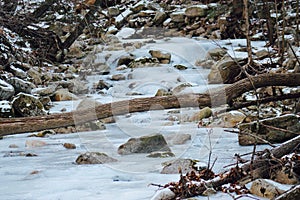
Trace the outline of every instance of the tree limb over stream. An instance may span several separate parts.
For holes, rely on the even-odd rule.
[[[18,118],[8,119],[4,118],[0,119],[0,136],[24,133],[75,125],[104,118],[136,112],[142,112],[152,110],[156,110],[176,108],[212,106],[212,107],[227,104],[231,105],[233,99],[248,91],[253,89],[251,82],[248,78],[246,78],[231,85],[226,86],[222,88],[202,94],[190,94],[153,97],[131,99],[100,105],[94,109],[78,110],[71,112],[41,116]],[[273,74],[269,73],[251,77],[252,81],[254,84],[255,88],[259,88],[269,86],[300,86],[300,73],[282,74]]]

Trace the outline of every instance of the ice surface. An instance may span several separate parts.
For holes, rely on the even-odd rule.
[[[226,132],[220,128],[216,128],[211,132],[205,128],[197,128],[197,123],[193,122],[180,123],[176,120],[173,125],[166,126],[167,119],[169,110],[151,110],[143,113],[136,113],[120,116],[115,116],[116,122],[106,125],[106,130],[49,136],[44,138],[28,138],[28,134],[24,134],[9,136],[0,141],[0,171],[1,181],[0,193],[1,199],[11,200],[24,199],[98,199],[147,200],[154,196],[157,188],[148,185],[152,183],[164,185],[170,182],[179,180],[179,175],[168,175],[159,173],[162,168],[161,163],[178,158],[198,159],[201,165],[207,165],[209,152],[212,149],[212,159],[217,159],[214,169],[215,172],[223,172],[225,165],[235,163],[234,154],[251,152],[253,147],[241,147],[238,143],[237,135]],[[161,50],[172,53],[171,63],[157,67],[149,67],[118,72],[115,70],[117,58],[126,53],[122,51],[110,52],[112,55],[107,64],[112,68],[111,73],[132,74],[132,79],[114,82],[110,80],[108,76],[95,76],[89,77],[89,86],[101,79],[113,84],[112,88],[102,94],[88,94],[88,96],[102,103],[107,103],[120,100],[153,96],[159,87],[168,89],[185,82],[192,83],[191,89],[195,92],[203,92],[210,88],[219,87],[219,85],[207,85],[207,70],[194,66],[195,61],[205,57],[208,50],[215,47],[215,42],[183,38],[175,38],[167,40],[159,40],[154,43],[147,44],[131,53],[137,56],[150,56],[149,49]],[[155,133],[160,133],[166,136],[187,133],[192,136],[192,140],[182,145],[171,145],[170,148],[177,158],[149,158],[144,154],[138,154],[122,156],[117,153],[117,148],[131,138]],[[101,165],[74,165],[77,156],[88,151],[96,151],[103,152],[117,159],[116,163]],[[51,113],[60,112],[64,107],[68,112],[76,109],[79,101],[54,102]],[[42,147],[30,148],[25,148],[25,141],[33,139],[45,141],[48,145]],[[21,156],[3,157],[10,152],[16,153],[20,152],[37,154],[37,157],[25,157]],[[190,114],[200,109],[194,108],[178,109],[180,115]],[[210,199],[233,199],[228,195],[219,193],[210,197]],[[227,45],[228,48],[237,48],[239,44],[246,44],[243,40],[230,41],[233,45]],[[70,150],[64,148],[62,143],[74,143],[78,148]],[[180,71],[174,68],[174,64],[183,64],[187,66],[188,70]],[[129,96],[125,94],[132,90],[140,92],[142,96]],[[217,41],[221,46],[229,41]],[[12,144],[19,146],[19,148],[8,148]],[[267,146],[260,146],[257,148],[262,149]],[[200,197],[197,199],[207,199],[207,197]],[[134,85],[133,89],[128,87]]]

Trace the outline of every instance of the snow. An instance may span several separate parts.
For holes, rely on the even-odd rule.
[[[206,128],[197,128],[197,122],[183,122],[175,121],[173,125],[166,126],[169,110],[151,110],[141,113],[134,113],[115,117],[116,123],[106,124],[106,130],[68,134],[54,135],[43,138],[33,138],[46,142],[47,146],[31,148],[25,147],[25,142],[28,138],[29,133],[9,136],[0,141],[0,170],[1,182],[0,193],[2,198],[7,200],[24,199],[113,199],[136,200],[149,200],[155,195],[158,188],[148,185],[152,183],[164,185],[170,182],[179,180],[179,175],[160,174],[162,163],[178,158],[188,158],[198,160],[200,166],[207,165],[209,152],[212,151],[212,160],[217,159],[213,170],[217,173],[226,170],[225,166],[236,162],[234,158],[235,153],[247,153],[252,151],[252,146],[240,147],[237,135],[225,131],[221,128],[215,128],[211,130]],[[143,56],[149,56],[149,49],[161,50],[172,54],[171,63],[157,67],[149,67],[133,69],[127,69],[120,72],[115,71],[117,58],[124,55],[124,51],[111,51],[112,56],[108,59],[107,64],[112,68],[111,73],[117,73],[132,74],[132,79],[114,82],[109,80],[109,76],[96,76],[88,77],[89,85],[103,78],[114,86],[103,94],[88,94],[88,96],[102,103],[107,103],[127,99],[153,96],[158,88],[172,88],[182,82],[193,83],[191,89],[197,91],[205,91],[221,85],[207,85],[207,75],[208,71],[193,65],[196,61],[205,57],[208,50],[215,47],[215,43],[225,44],[229,41],[211,41],[182,38],[173,38],[166,40],[156,40],[156,43],[148,43],[141,48],[130,52],[138,57]],[[138,154],[122,156],[117,153],[117,148],[131,138],[155,133],[160,133],[166,136],[187,133],[191,135],[192,139],[183,145],[169,145],[176,158],[149,158],[144,154]],[[103,152],[119,161],[114,163],[101,165],[78,165],[74,164],[77,157],[87,151],[94,151]],[[54,106],[49,112],[58,113],[64,107],[68,112],[76,109],[79,101],[54,102]],[[3,157],[7,152],[20,152],[37,154],[37,157]],[[197,108],[183,108],[178,110],[180,117],[200,110]],[[217,193],[209,199],[233,199],[228,194]],[[179,63],[188,66],[188,70],[180,71],[172,66]],[[62,144],[67,142],[75,144],[77,148],[70,150],[64,148]],[[238,48],[238,44],[245,42],[236,40],[226,47]],[[133,90],[144,94],[137,96],[129,96],[125,94]],[[12,143],[20,147],[15,149],[9,147]],[[266,145],[260,145],[257,150],[266,148]],[[128,88],[129,84],[136,84],[133,89]],[[199,197],[196,199],[207,199],[207,197]],[[261,46],[257,43],[252,43],[256,46]],[[82,116],[74,116],[75,119]],[[103,55],[108,52],[102,51]]]

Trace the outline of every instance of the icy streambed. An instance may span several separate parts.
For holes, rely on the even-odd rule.
[[[215,127],[209,135],[209,129],[203,128],[198,129],[195,123],[176,123],[166,126],[169,109],[159,111],[151,111],[116,117],[116,123],[106,125],[107,130],[60,135],[52,135],[46,138],[28,138],[28,134],[9,136],[0,141],[0,173],[1,179],[0,186],[0,199],[8,199],[101,199],[119,199],[134,200],[151,199],[158,188],[148,185],[152,183],[163,185],[171,181],[179,181],[179,175],[167,175],[159,173],[162,168],[162,163],[176,158],[147,158],[145,154],[121,156],[116,153],[119,145],[125,142],[131,137],[136,137],[156,133],[160,133],[164,135],[187,133],[191,134],[192,140],[182,145],[171,145],[170,147],[177,158],[189,158],[199,160],[201,165],[206,165],[211,142],[212,159],[217,159],[214,169],[215,173],[226,170],[222,167],[235,162],[233,155],[237,153],[251,152],[252,147],[239,147],[236,135]],[[214,85],[207,86],[206,78],[208,70],[193,66],[196,60],[204,57],[207,51],[216,46],[210,41],[198,41],[191,39],[176,38],[168,41],[163,40],[148,44],[133,52],[136,55],[144,56],[151,49],[159,49],[172,53],[172,63],[166,66],[119,71],[114,70],[115,62],[125,52],[119,51],[113,52],[109,62],[112,67],[112,74],[117,73],[132,74],[132,79],[110,83],[114,86],[104,94],[92,95],[87,96],[103,103],[127,99],[149,96],[153,96],[158,88],[176,86],[178,78],[194,85],[191,90],[195,92],[202,92],[215,87]],[[103,165],[74,165],[77,156],[87,151],[95,151],[104,152],[120,161],[119,162]],[[73,110],[79,102],[58,102],[50,112],[59,112],[60,108],[65,108],[69,111]],[[45,141],[48,145],[41,147],[29,148],[25,146],[25,141],[34,139]],[[5,155],[11,151],[37,154],[36,158],[19,156],[7,157]],[[124,94],[131,91],[128,86],[135,83],[135,90],[144,94],[137,96],[129,96]],[[210,197],[210,199],[232,199],[231,196],[219,193]],[[173,68],[172,64],[185,64],[189,68],[183,72]],[[72,150],[65,149],[62,144],[67,142],[76,144],[77,148]],[[187,108],[179,111],[183,114],[198,110]],[[100,76],[94,76],[89,78],[91,83],[99,81]],[[109,81],[110,74],[100,78]],[[246,42],[239,40],[234,41],[235,45]],[[8,148],[12,144],[16,144],[19,148]],[[220,41],[221,46],[227,41]],[[199,197],[199,199],[207,199],[207,197]],[[266,146],[259,146],[260,150]],[[263,45],[258,42],[258,46]],[[101,59],[101,54],[97,55]]]

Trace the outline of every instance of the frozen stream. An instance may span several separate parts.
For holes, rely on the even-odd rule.
[[[208,128],[197,128],[197,124],[189,122],[167,125],[168,110],[160,110],[115,117],[117,122],[106,125],[107,130],[59,135],[54,135],[44,138],[29,138],[27,134],[8,136],[0,141],[0,199],[11,200],[28,199],[96,199],[101,200],[112,199],[137,200],[150,199],[155,193],[157,188],[149,185],[150,183],[161,184],[179,180],[179,175],[167,175],[159,173],[162,168],[161,163],[178,158],[198,159],[203,166],[207,164],[209,149],[209,141],[211,141],[212,149],[212,159],[218,158],[214,168],[214,172],[220,172],[225,170],[223,166],[234,163],[233,154],[251,152],[252,147],[242,147],[238,145],[237,135],[226,132],[220,128],[214,128],[209,137]],[[111,74],[100,77],[98,76],[89,77],[90,83],[97,82],[100,78],[111,83],[114,86],[103,94],[87,95],[102,103],[149,96],[153,96],[159,88],[172,88],[178,84],[178,79],[194,86],[188,89],[197,92],[203,92],[209,89],[213,89],[216,85],[207,85],[207,78],[208,71],[194,65],[196,60],[205,57],[207,51],[215,46],[214,42],[182,38],[176,38],[167,41],[163,40],[148,44],[132,53],[138,56],[147,56],[150,49],[158,49],[172,53],[172,61],[170,65],[158,67],[140,68],[132,70],[128,69],[121,71],[115,71],[116,59],[126,53],[121,51],[110,52],[112,55],[108,61],[111,68]],[[124,143],[131,137],[138,137],[155,133],[166,135],[186,133],[191,134],[192,140],[182,145],[171,145],[170,147],[177,158],[149,158],[144,154],[121,156],[117,154],[117,149],[120,144]],[[96,151],[103,152],[119,160],[115,163],[103,165],[74,165],[77,156],[87,151]],[[58,112],[63,108],[70,111],[76,108],[78,101],[71,102],[55,102],[51,112]],[[111,75],[116,73],[131,74],[132,79],[114,82],[109,79]],[[47,146],[30,148],[25,146],[26,140],[40,140],[46,142]],[[210,197],[209,199],[233,199],[228,195],[219,193]],[[197,111],[196,108],[176,109],[183,115]],[[7,154],[16,155],[20,152],[38,154],[34,157],[12,156]],[[175,64],[183,64],[187,66],[188,70],[180,71],[171,66]],[[61,145],[64,143],[73,143],[78,148],[71,150],[66,149]],[[127,93],[133,90],[142,94],[138,96],[128,96]],[[103,51],[96,56],[100,58],[107,52]],[[238,40],[235,45],[246,42]],[[13,144],[19,148],[8,148]],[[135,85],[133,89],[129,89],[129,85]],[[219,44],[224,45],[227,41],[223,41]],[[197,199],[207,199],[207,197],[200,197]],[[261,46],[261,42],[253,45]],[[266,146],[260,146],[261,150]],[[236,56],[246,56],[241,54]]]

